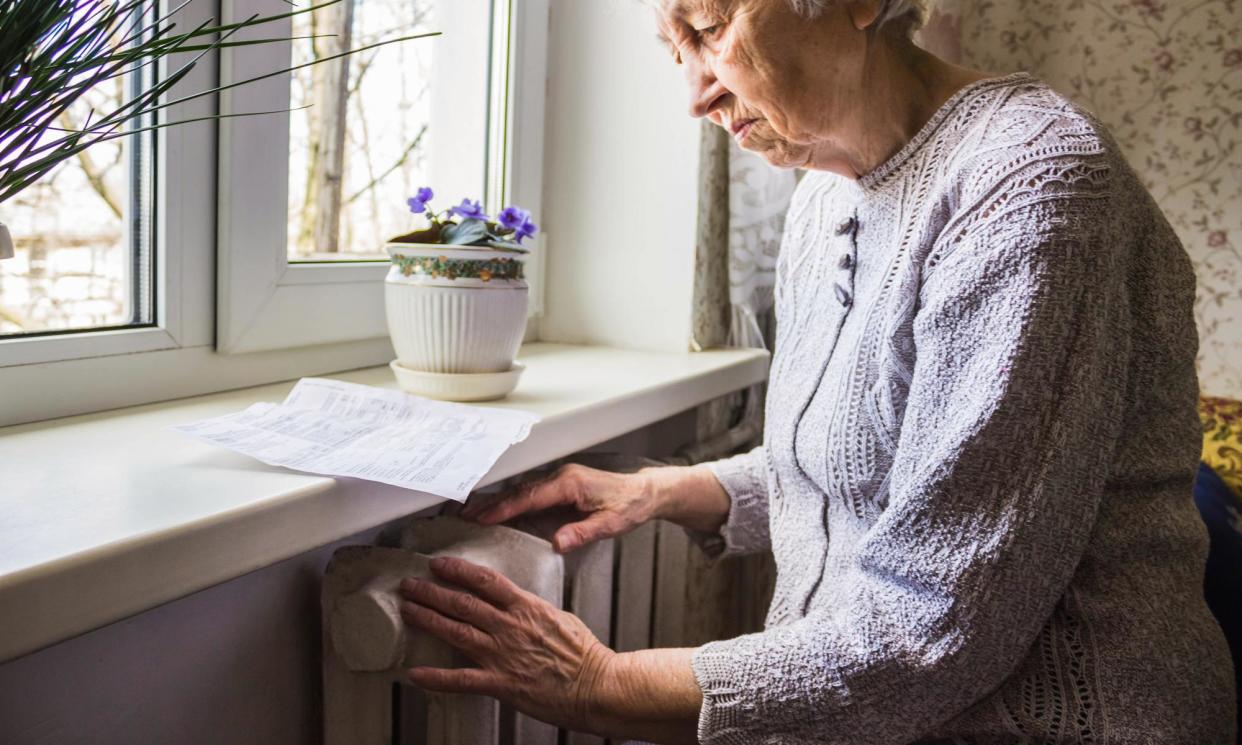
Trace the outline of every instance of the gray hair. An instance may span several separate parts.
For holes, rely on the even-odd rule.
[[[882,9],[875,28],[891,25],[911,35],[922,26],[926,19],[926,0],[884,0]],[[843,1],[841,0],[788,0],[795,12],[810,19],[816,17],[831,4]]]

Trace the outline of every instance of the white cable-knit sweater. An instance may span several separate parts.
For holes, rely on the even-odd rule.
[[[751,453],[711,465],[733,502],[722,536],[730,552],[773,550],[779,568],[766,632],[704,645],[693,658],[704,697],[699,733],[703,743],[1149,743],[1197,745],[1234,742],[1234,686],[1228,648],[1201,595],[1207,538],[1191,499],[1201,439],[1196,412],[1195,275],[1182,245],[1101,124],[1028,74],[976,82],[957,93],[898,155],[858,182],[823,173],[804,178],[791,208],[777,278],[777,339],[768,397],[765,444]]]

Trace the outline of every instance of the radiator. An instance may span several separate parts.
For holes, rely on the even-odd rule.
[[[603,641],[619,652],[678,645],[684,590],[685,533],[670,524],[648,524],[620,539],[598,542],[564,556],[555,553],[548,539],[570,517],[544,514],[504,526],[481,526],[447,515],[409,521],[392,546],[357,546],[338,549],[329,565],[322,586],[325,745],[603,745],[604,740],[589,734],[563,731],[500,706],[494,699],[470,696],[430,694],[407,685],[404,671],[414,665],[453,667],[471,664],[437,641],[405,628],[397,609],[397,585],[405,576],[428,576],[427,560],[436,556],[456,556],[493,568],[525,589],[578,616]],[[629,472],[659,462],[624,456],[587,456],[574,459],[606,470]],[[735,437],[701,449],[697,460],[736,448]]]
[[[329,565],[322,587],[325,745],[598,745],[600,737],[564,731],[501,707],[494,699],[470,696],[429,694],[406,685],[404,671],[415,664],[451,667],[470,664],[438,641],[405,628],[397,608],[397,585],[405,576],[428,576],[428,559],[437,556],[458,556],[500,571],[524,589],[579,616],[600,639],[622,651],[649,647],[656,526],[648,526],[620,541],[600,541],[564,557],[554,553],[549,542],[536,533],[503,526],[480,527],[448,516],[413,521],[404,529],[400,547],[357,546],[338,549]]]

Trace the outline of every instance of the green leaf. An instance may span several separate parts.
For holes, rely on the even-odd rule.
[[[476,219],[466,219],[459,224],[447,226],[442,233],[442,239],[445,244],[466,245],[473,245],[487,240],[487,226],[484,221]]]

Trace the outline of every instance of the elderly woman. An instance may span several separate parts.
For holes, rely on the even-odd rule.
[[[476,670],[412,669],[412,682],[430,689],[491,694],[535,716],[575,729],[662,742],[741,743],[1227,743],[1235,738],[1234,689],[1227,646],[1201,595],[1207,538],[1191,500],[1198,448],[1194,273],[1179,241],[1100,122],[1027,73],[996,78],[946,63],[911,44],[922,11],[913,0],[663,0],[658,27],[689,81],[691,114],[708,118],[777,166],[809,169],[790,211],[778,272],[778,331],[762,448],[701,467],[655,469],[624,477],[574,467],[468,514],[488,524],[554,505],[572,504],[587,515],[556,535],[563,551],[661,517],[733,552],[773,550],[779,571],[766,631],[693,649],[613,654],[572,617],[534,599],[487,570],[451,560],[436,565],[440,577],[470,594],[413,580],[404,584],[406,621],[446,640],[478,662]]]

